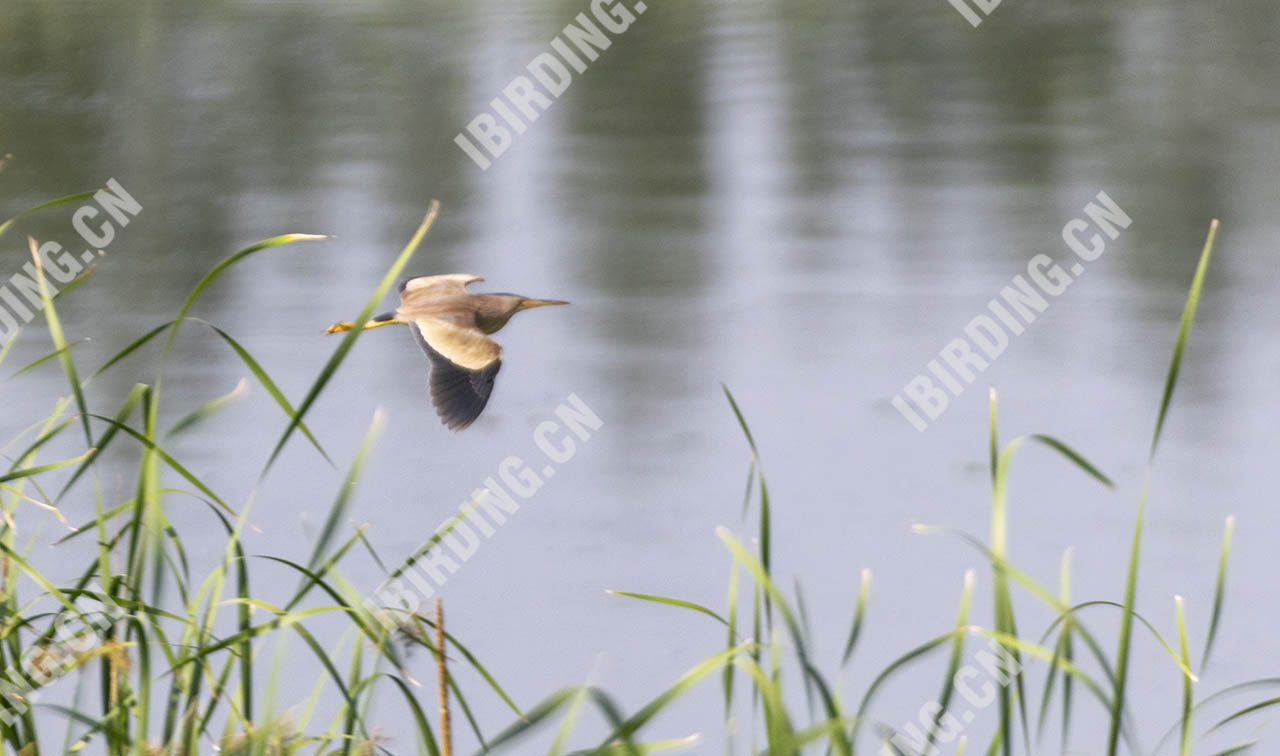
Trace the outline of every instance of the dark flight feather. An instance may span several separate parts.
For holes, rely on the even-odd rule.
[[[480,369],[473,370],[457,365],[431,347],[416,324],[411,322],[410,328],[417,342],[430,361],[432,366],[429,382],[429,389],[432,402],[445,425],[453,430],[462,430],[471,425],[484,409],[492,391],[501,363],[500,358]]]

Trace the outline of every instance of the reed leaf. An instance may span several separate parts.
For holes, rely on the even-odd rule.
[[[294,431],[298,429],[303,419],[361,335],[364,325],[373,315],[375,309],[395,283],[425,237],[438,215],[439,203],[433,200],[426,216],[413,236],[387,272],[353,323],[352,329],[342,338],[333,354],[323,367],[294,414],[259,476],[260,480],[265,477]]]
[[[1112,697],[1107,750],[1107,756],[1116,756],[1127,685],[1133,614],[1135,603],[1142,535],[1152,465],[1181,368],[1181,363],[1200,299],[1219,224],[1215,218],[1211,223],[1184,308],[1167,375],[1154,430],[1141,492],[1129,556],[1129,564],[1126,574],[1122,617],[1116,656],[1116,678]]]

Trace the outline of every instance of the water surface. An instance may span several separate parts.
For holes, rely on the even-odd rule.
[[[523,704],[589,676],[635,708],[723,643],[722,628],[701,617],[605,595],[608,588],[672,595],[723,608],[729,562],[713,528],[753,533],[739,518],[749,452],[719,387],[730,385],[752,424],[775,503],[775,572],[803,584],[820,660],[835,668],[862,568],[876,576],[864,645],[842,684],[851,700],[889,659],[950,626],[965,568],[978,568],[981,599],[991,591],[981,556],[953,540],[912,534],[918,521],[987,532],[986,385],[999,386],[1004,434],[1047,432],[1070,442],[1118,481],[1109,492],[1041,449],[1024,451],[1012,473],[1011,559],[1051,586],[1063,551],[1072,547],[1075,597],[1118,600],[1147,447],[1182,303],[1210,218],[1224,229],[1155,470],[1138,609],[1172,636],[1174,593],[1185,595],[1196,647],[1204,640],[1223,519],[1239,518],[1227,616],[1203,691],[1270,673],[1259,660],[1275,658],[1274,471],[1280,266],[1276,265],[1280,7],[1255,0],[1180,7],[1148,0],[1119,4],[1008,2],[974,30],[946,2],[656,2],[488,171],[480,171],[451,140],[586,4],[558,2],[304,4],[227,2],[201,6],[16,1],[0,21],[0,151],[17,155],[3,175],[3,215],[116,177],[145,208],[111,246],[97,276],[60,306],[80,365],[92,367],[174,313],[186,292],[218,259],[255,240],[290,231],[335,234],[331,242],[272,250],[240,266],[207,292],[193,313],[235,334],[297,401],[336,345],[321,329],[356,312],[435,197],[444,209],[412,273],[476,272],[495,289],[572,300],[572,307],[521,314],[502,334],[504,367],[487,414],[463,435],[444,431],[425,399],[426,363],[403,331],[367,334],[307,419],[342,469],[380,406],[389,422],[349,513],[387,560],[408,554],[511,454],[539,460],[531,431],[573,392],[597,412],[605,425],[443,588],[452,627]],[[1070,260],[1060,231],[1101,190],[1117,201],[1134,222],[927,432],[917,432],[888,402],[1037,253]],[[304,559],[343,478],[295,438],[255,503],[249,551]],[[232,502],[243,502],[285,422],[263,390],[174,444],[173,453]],[[182,338],[164,390],[172,417],[230,389],[247,371],[211,332],[193,325]],[[1132,691],[1147,748],[1177,714],[1178,682],[1162,650],[1140,633]],[[54,364],[3,384],[3,438],[42,418],[63,387]],[[708,754],[721,740],[719,689],[711,683],[651,729],[663,738],[703,731]],[[889,689],[876,714],[895,724],[909,719],[936,687],[940,665]],[[207,511],[176,498],[171,505],[198,565],[222,554]],[[133,361],[97,380],[89,399],[109,412],[151,368]],[[100,482],[108,504],[130,497],[126,454]],[[509,720],[502,705],[469,680],[477,713],[495,730]],[[88,558],[84,543],[34,552],[51,570]],[[71,242],[69,216],[51,213],[22,230]],[[48,352],[44,334],[29,328],[5,370]],[[363,554],[348,565],[351,578],[371,590],[384,574]],[[86,487],[63,510],[76,523],[91,517],[93,502]],[[33,510],[25,531],[50,542],[60,526]],[[26,244],[16,232],[3,241],[11,271],[20,268]],[[1050,616],[1025,600],[1025,632],[1039,632]],[[407,737],[402,711],[388,704],[385,733]],[[987,709],[969,730],[981,742],[997,716]],[[259,585],[295,578],[261,564]],[[1116,616],[1096,609],[1097,630],[1107,638]],[[315,678],[299,674],[299,698]]]

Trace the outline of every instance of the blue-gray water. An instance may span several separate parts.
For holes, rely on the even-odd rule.
[[[406,332],[369,332],[306,419],[341,468],[331,469],[297,436],[255,500],[247,551],[304,559],[377,407],[388,412],[387,429],[355,492],[350,518],[389,562],[407,555],[510,455],[540,460],[531,433],[572,392],[598,413],[605,425],[443,588],[451,626],[522,705],[589,677],[634,709],[724,643],[723,628],[705,617],[606,595],[609,588],[677,596],[723,609],[730,561],[714,527],[754,535],[739,516],[749,453],[719,385],[731,387],[753,428],[773,496],[775,574],[802,583],[820,661],[835,669],[863,567],[875,574],[868,622],[854,663],[840,683],[849,708],[888,660],[951,626],[966,567],[978,569],[976,622],[990,625],[990,578],[981,555],[949,537],[913,535],[912,523],[943,524],[987,535],[986,385],[999,387],[1002,434],[1045,432],[1070,442],[1119,483],[1109,492],[1040,447],[1021,451],[1011,475],[1011,560],[1054,588],[1063,550],[1072,548],[1073,598],[1119,601],[1143,468],[1179,316],[1210,218],[1224,227],[1153,474],[1137,608],[1172,639],[1175,593],[1185,596],[1195,655],[1205,639],[1223,520],[1238,517],[1229,595],[1217,650],[1198,691],[1276,673],[1275,486],[1277,338],[1280,6],[1249,0],[1211,4],[1006,2],[975,30],[947,2],[656,2],[486,171],[478,170],[452,140],[586,3],[218,3],[206,6],[15,1],[0,16],[0,150],[16,156],[0,177],[0,216],[116,178],[145,208],[109,247],[96,276],[60,303],[77,362],[87,370],[175,313],[187,291],[217,260],[248,243],[288,231],[334,234],[335,240],[268,251],[238,266],[205,294],[193,313],[233,333],[297,402],[336,345],[321,329],[356,312],[436,197],[444,208],[410,273],[476,272],[494,289],[572,300],[572,307],[522,313],[500,335],[505,363],[487,413],[465,434],[444,431],[426,400],[426,363]],[[1061,228],[1104,190],[1133,222],[926,432],[917,432],[888,402],[1040,252],[1070,263]],[[256,385],[247,400],[173,443],[173,454],[239,508],[286,422]],[[180,341],[163,390],[171,419],[232,388],[248,371],[213,333],[191,324]],[[1180,682],[1166,654],[1140,627],[1131,692],[1142,745],[1149,750],[1179,712]],[[66,385],[54,363],[1,385],[0,439],[45,416]],[[647,731],[653,738],[705,733],[701,754],[720,750],[719,686],[711,680]],[[224,538],[204,506],[173,496],[169,506],[201,575],[221,554]],[[934,695],[943,670],[939,660],[889,688],[874,713],[896,726]],[[134,382],[151,380],[152,350],[92,384],[93,409],[112,414]],[[31,559],[55,572],[92,559],[88,538],[55,549],[37,545]],[[20,508],[20,539],[46,544],[62,532],[51,514]],[[44,329],[30,326],[5,363],[5,375],[50,350]],[[395,752],[410,751],[404,708],[388,697],[378,716]],[[489,733],[511,716],[475,679],[463,683]],[[127,454],[98,480],[108,506],[132,496]],[[1079,753],[1100,752],[1097,705],[1080,694]],[[73,243],[69,212],[51,212],[18,230]],[[297,684],[283,699],[305,698],[316,676],[302,644],[293,643]],[[384,575],[364,553],[353,553],[346,574],[367,591]],[[297,577],[264,561],[253,568],[263,592],[293,587]],[[1051,614],[1019,592],[1023,633],[1037,635]],[[6,279],[26,258],[24,232],[3,238]],[[93,516],[88,482],[62,508],[77,524]],[[1111,651],[1117,612],[1100,607],[1089,616]],[[981,709],[968,732],[983,747],[997,712]],[[583,743],[600,731],[584,720]]]

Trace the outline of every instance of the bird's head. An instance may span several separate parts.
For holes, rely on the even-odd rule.
[[[492,333],[502,328],[515,313],[532,308],[555,305],[567,305],[567,301],[538,299],[505,293],[478,295],[483,298],[478,302],[476,313],[477,325],[487,333]]]

